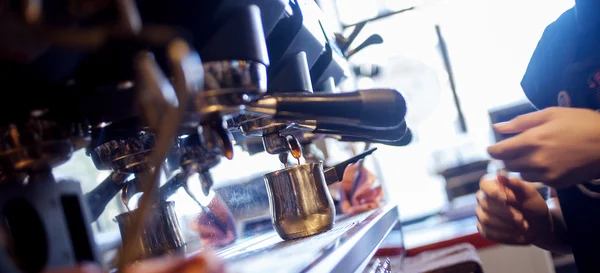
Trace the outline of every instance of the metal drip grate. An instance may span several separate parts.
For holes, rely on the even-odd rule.
[[[288,241],[284,241],[274,232],[268,237],[261,237],[262,240],[250,243],[247,247],[224,253],[220,255],[228,261],[233,272],[242,272],[246,271],[261,272],[299,272],[314,261],[320,256],[330,247],[338,243],[344,233],[348,232],[350,229],[370,216],[373,212],[372,211],[342,219],[336,222],[334,228],[326,232],[308,237]]]

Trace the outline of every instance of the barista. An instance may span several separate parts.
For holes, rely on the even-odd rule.
[[[500,184],[495,177],[484,177],[480,183],[481,189],[477,194],[478,204],[477,210],[478,228],[485,237],[502,243],[519,245],[532,244],[556,252],[573,252],[579,273],[600,272],[598,261],[600,254],[600,216],[600,188],[594,179],[600,178],[600,114],[593,110],[600,109],[600,18],[600,1],[576,0],[575,7],[567,11],[547,27],[532,57],[521,85],[528,98],[540,111],[518,117],[507,123],[496,125],[495,130],[503,134],[518,133],[518,135],[492,146],[488,150],[491,156],[504,161],[509,170],[521,173],[522,179],[512,178]],[[556,188],[560,207],[554,198],[546,203],[533,186],[525,181],[539,181]]]
[[[352,197],[350,196],[352,189],[356,172],[361,164],[358,163],[348,166],[344,172],[342,180],[340,183],[341,189],[340,200],[342,213],[352,215],[368,211],[382,206],[383,190],[381,185],[376,185],[376,176],[365,168],[363,167],[359,175],[355,192]]]

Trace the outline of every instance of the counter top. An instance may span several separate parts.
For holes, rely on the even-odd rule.
[[[398,221],[398,208],[392,205],[349,217],[338,217],[334,228],[327,232],[300,239],[288,241],[282,240],[274,231],[239,242],[233,245],[217,251],[217,255],[226,260],[232,272],[248,273],[255,272],[340,272],[355,272],[364,269],[385,237]]]
[[[479,249],[498,244],[482,237],[477,230],[477,221],[476,217],[470,217],[461,220],[437,223],[429,223],[417,224],[404,228],[404,242],[408,256],[414,256],[425,251],[438,249],[460,243],[468,243]]]

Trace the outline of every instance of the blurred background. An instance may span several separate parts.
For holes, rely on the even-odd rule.
[[[393,88],[399,90],[407,100],[408,110],[406,120],[413,133],[413,142],[405,147],[378,146],[379,150],[365,162],[365,166],[378,177],[379,183],[384,184],[385,203],[398,204],[400,219],[408,236],[397,236],[407,248],[436,240],[442,234],[456,235],[456,230],[465,229],[463,223],[440,231],[413,233],[410,229],[417,230],[456,220],[467,219],[466,226],[475,233],[474,224],[475,193],[481,176],[494,170],[494,162],[490,162],[485,148],[499,140],[492,131],[492,124],[532,110],[521,89],[520,82],[530,58],[545,27],[575,3],[571,0],[347,0],[322,0],[317,2],[326,14],[328,28],[347,37],[352,31],[354,25],[362,21],[382,17],[367,24],[355,40],[361,41],[374,34],[379,34],[384,40],[383,44],[369,47],[349,59],[353,74],[341,84],[340,90],[376,88]],[[219,165],[211,169],[215,191],[199,202],[206,206],[217,192],[235,217],[238,233],[242,237],[260,233],[260,230],[271,229],[267,197],[261,175],[281,168],[281,164],[266,152],[252,155],[235,145],[235,161],[222,160]],[[75,179],[81,182],[84,192],[88,192],[106,178],[110,172],[97,170],[83,149],[79,150],[69,162],[53,170],[58,179]],[[113,217],[127,210],[118,196],[113,199],[99,219],[92,224],[97,241],[101,249],[111,249],[118,243],[119,229]],[[187,240],[199,236],[192,226],[201,208],[181,189],[169,199],[177,200],[176,210]],[[325,139],[319,146],[326,155],[328,165],[347,159],[351,151],[359,151],[363,147]],[[449,73],[444,61],[440,39],[435,27],[443,38],[453,73]],[[456,103],[460,104],[466,128],[462,130]],[[502,258],[517,259],[514,249],[508,249]],[[394,16],[381,16],[402,10],[407,10]],[[455,84],[455,98],[451,85],[451,77]],[[487,258],[488,269],[495,259]],[[395,244],[393,235],[387,244]],[[544,267],[549,262],[545,260],[539,263]],[[495,251],[491,257],[501,257]],[[485,260],[485,254],[478,253]]]
[[[159,205],[174,206],[173,217],[181,227],[172,224],[164,230],[178,233],[173,239],[187,254],[209,248],[233,265],[241,257],[259,264],[270,263],[276,267],[302,256],[309,268],[317,263],[343,265],[350,258],[361,271],[369,263],[396,263],[406,267],[420,262],[419,270],[448,256],[472,253],[470,263],[488,273],[521,272],[574,273],[574,256],[551,253],[532,246],[508,246],[489,241],[477,231],[476,200],[480,177],[496,171],[502,164],[489,158],[487,147],[507,137],[493,133],[492,125],[535,110],[527,100],[519,84],[545,27],[574,5],[574,0],[209,0],[202,2],[184,1],[153,1],[141,10],[149,35],[166,34],[152,27],[165,18],[177,37],[189,35],[202,58],[207,79],[236,82],[220,86],[228,95],[208,96],[212,99],[228,99],[218,104],[231,104],[229,85],[241,87],[250,78],[268,77],[268,92],[245,94],[247,87],[240,88],[239,110],[203,117],[201,126],[180,130],[167,159],[160,169],[161,196]],[[116,218],[133,214],[138,204],[143,177],[138,169],[123,181],[124,174],[116,166],[124,162],[143,163],[152,150],[155,128],[131,127],[146,124],[145,120],[115,118],[135,108],[128,104],[117,104],[103,92],[105,81],[117,92],[146,89],[129,71],[103,72],[128,66],[131,40],[124,43],[123,57],[120,33],[116,43],[96,52],[73,57],[73,67],[82,60],[80,72],[65,78],[68,91],[99,87],[78,109],[110,103],[108,118],[92,109],[81,111],[99,115],[89,147],[76,151],[68,162],[52,169],[56,180],[74,180],[82,185],[85,200],[99,218],[90,224],[104,264],[114,266],[122,240]],[[363,161],[364,167],[377,177],[376,183],[363,188],[362,175],[337,180],[353,180],[352,189],[341,190],[340,183],[328,186],[337,212],[335,220],[327,206],[327,231],[310,238],[284,242],[274,233],[278,212],[272,212],[263,175],[297,164],[323,161],[327,168],[375,146],[379,149]],[[394,90],[398,90],[406,100],[407,116],[394,129],[384,126],[369,127],[368,131],[399,136],[401,124],[410,129],[408,136],[393,142],[401,148],[350,140],[379,141],[372,138],[346,138],[311,128],[320,118],[311,116],[302,129],[296,127],[297,117],[261,127],[279,117],[254,113],[237,116],[249,103],[261,105],[272,96],[293,91],[340,92],[371,89],[387,90],[397,104],[384,108],[379,117],[385,122],[399,117],[403,102]],[[32,50],[18,43],[25,36],[18,27],[23,18],[0,17],[0,21],[19,24],[0,24],[0,35],[8,42],[8,56],[27,59],[48,49],[34,39]],[[121,1],[65,1],[81,4],[82,11],[89,9],[91,23],[97,15],[113,23],[112,15],[126,6],[112,7]],[[17,11],[38,20],[55,17],[35,17],[40,1],[25,1],[24,10],[16,9],[18,1],[0,0],[0,13]],[[69,60],[59,49],[42,72],[51,72]],[[338,114],[356,114],[366,118],[363,103],[358,107],[345,101]],[[314,197],[307,197],[293,185],[280,192],[302,199],[302,204],[313,204]],[[210,133],[220,132],[224,153],[205,143]],[[364,207],[366,211],[353,216],[344,205],[349,196],[356,198],[353,209]],[[4,249],[4,229],[13,234],[9,220],[0,223],[0,251]],[[300,228],[320,232],[304,215],[297,218]],[[333,257],[331,245],[345,252],[336,262],[323,262],[323,257]],[[56,123],[49,126],[83,133],[86,126],[74,127]],[[63,14],[46,5],[42,11],[64,21]],[[303,209],[290,206],[286,195],[285,212],[304,213]],[[287,147],[267,153],[269,141]],[[195,103],[204,108],[203,94],[196,94]],[[233,141],[233,161],[222,156],[231,155],[227,139]],[[259,70],[238,79],[239,70]],[[134,21],[138,15],[132,9],[124,16]],[[297,251],[297,242],[315,251]],[[14,141],[17,127],[10,127],[10,140]],[[113,198],[105,208],[99,197]],[[175,40],[168,34],[168,55]],[[379,185],[383,185],[383,202],[379,202]],[[372,195],[372,203],[364,196],[357,188]],[[68,12],[78,16],[79,9],[72,6]],[[250,54],[268,53],[270,60]],[[113,86],[112,80],[121,78],[128,80]],[[536,183],[541,195],[549,189]],[[164,52],[156,55],[160,64],[165,59]],[[250,132],[239,124],[256,126]],[[258,68],[271,63],[265,74]],[[33,111],[32,116],[44,115],[46,111]],[[232,51],[248,49],[247,56]],[[288,152],[292,152],[298,161],[291,162]],[[72,18],[75,25],[88,21]],[[12,69],[13,61],[1,59]],[[144,231],[148,237],[163,235]],[[162,13],[163,5],[174,10]],[[249,60],[261,59],[257,67]],[[25,218],[19,210],[14,218]],[[14,52],[29,51],[24,57]],[[293,178],[294,182],[305,183],[303,179]],[[21,257],[33,256],[26,250]],[[144,40],[139,49],[147,49]],[[11,39],[15,32],[22,36]],[[67,22],[67,30],[74,26]]]

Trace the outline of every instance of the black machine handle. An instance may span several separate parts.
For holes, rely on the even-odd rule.
[[[392,146],[400,147],[409,145],[412,141],[413,140],[413,136],[411,131],[408,127],[405,134],[401,139],[397,140],[393,140],[391,141],[379,139],[377,140],[370,140],[360,137],[348,135],[342,135],[339,141],[348,142],[371,142],[383,144],[387,145]]]
[[[404,98],[397,90],[389,89],[372,89],[345,93],[307,94],[275,94],[271,97],[276,100],[274,118],[276,119],[295,120],[317,120],[323,122],[354,125],[358,127],[376,129],[393,128],[399,125],[404,119],[406,112],[406,103]]]
[[[356,25],[346,40],[342,36],[339,42],[338,40],[338,45],[340,48],[341,52],[346,52],[354,41],[358,35],[366,25],[367,22],[363,22],[361,23]]]
[[[102,213],[112,198],[123,188],[125,179],[130,175],[128,174],[119,174],[113,172],[101,183],[95,188],[91,191],[85,194],[84,198],[86,201],[91,212],[91,222],[96,221]]]
[[[355,126],[323,122],[317,122],[316,129],[312,132],[318,134],[337,135],[347,139],[357,139],[351,141],[358,141],[371,142],[385,144],[396,142],[401,140],[406,133],[407,127],[404,121],[395,128],[387,129],[367,129]]]
[[[346,57],[347,59],[366,48],[372,45],[381,44],[383,43],[383,39],[380,35],[376,34],[372,34],[374,35],[369,36],[366,40],[354,49],[348,51]]]
[[[352,157],[331,167],[324,170],[325,179],[328,185],[341,181],[343,178],[343,174],[346,168],[351,164],[355,163],[369,155],[373,153],[378,148],[372,148],[362,153]]]

